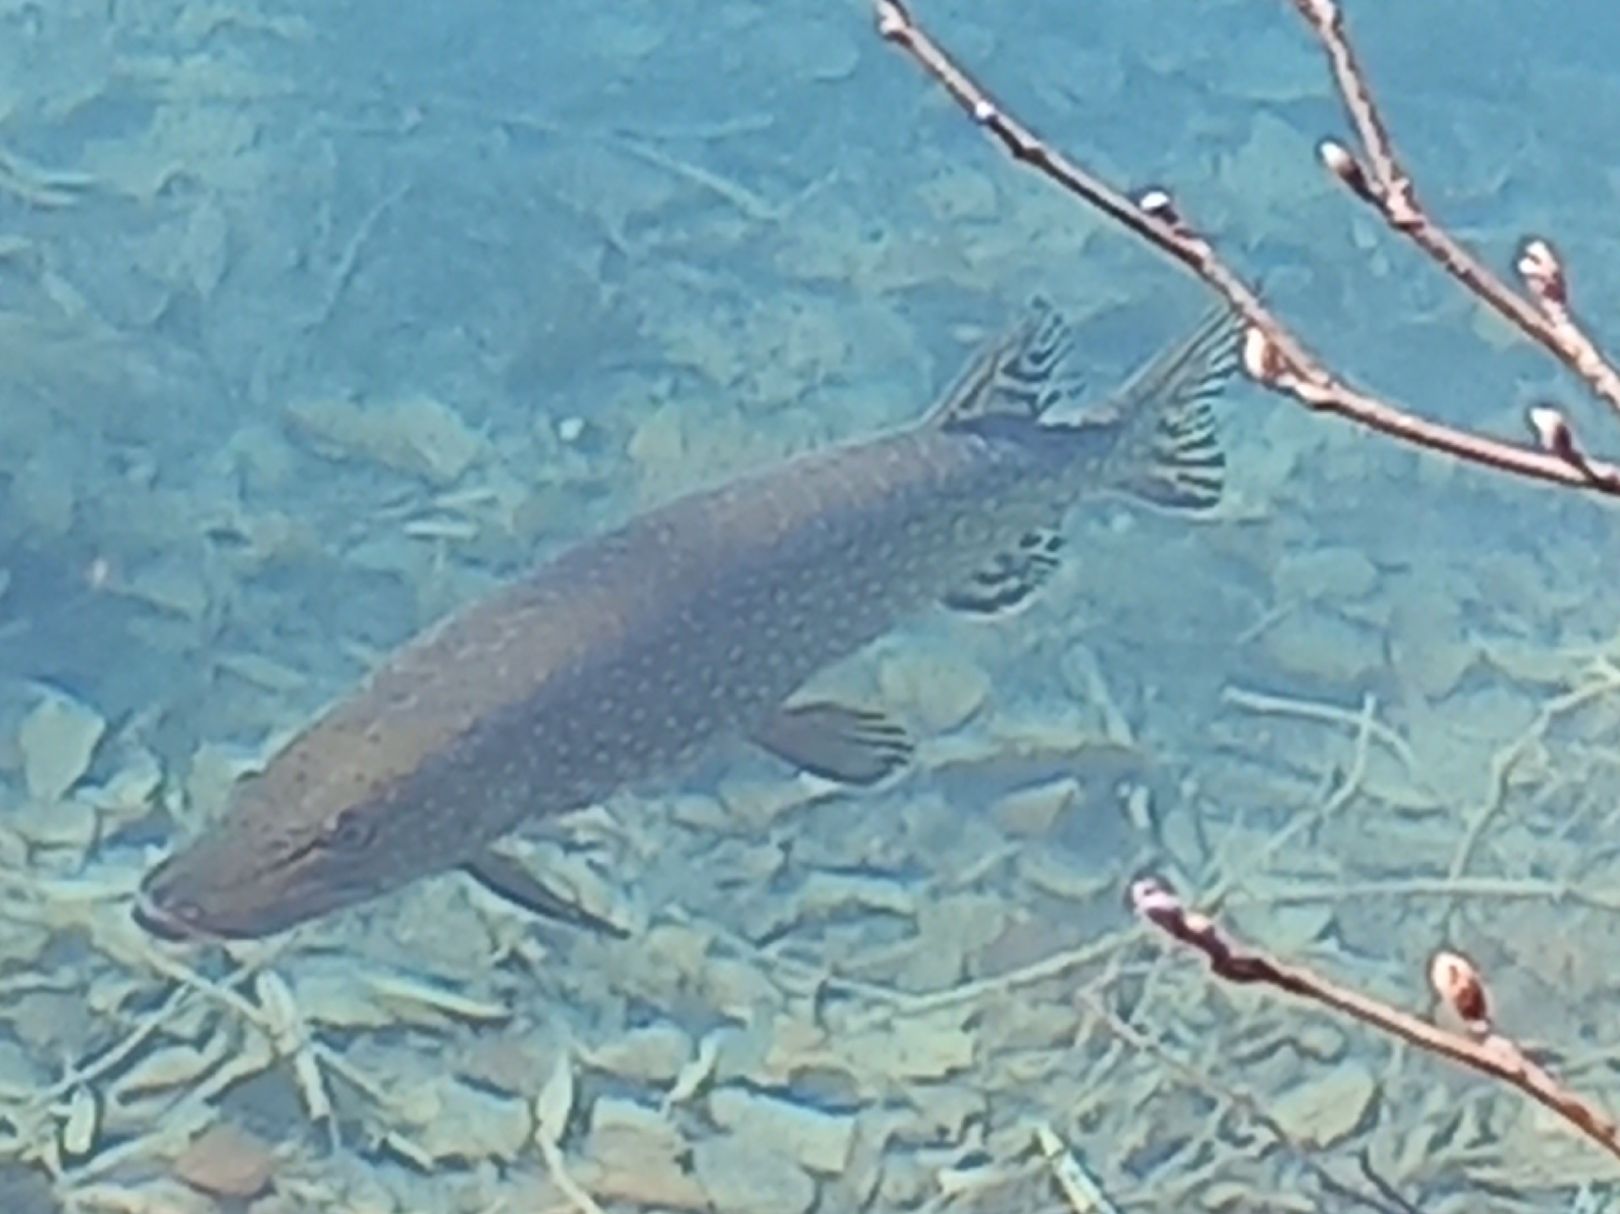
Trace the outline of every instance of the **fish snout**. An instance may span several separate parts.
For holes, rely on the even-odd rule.
[[[167,941],[195,939],[212,935],[203,925],[205,913],[201,905],[182,896],[167,879],[172,870],[172,859],[163,861],[146,875],[137,892],[130,914],[136,924],[151,935]]]
[[[154,937],[167,941],[174,942],[193,938],[196,933],[190,929],[183,917],[169,913],[153,903],[138,897],[131,909],[131,917],[138,927]]]
[[[299,883],[297,870],[244,863],[244,851],[250,860],[259,854],[243,847],[240,840],[229,836],[207,836],[161,861],[147,873],[138,890],[131,914],[135,922],[151,935],[166,940],[229,941],[261,938],[281,932],[354,900],[341,882]]]

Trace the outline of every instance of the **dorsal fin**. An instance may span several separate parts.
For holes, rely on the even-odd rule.
[[[929,422],[947,428],[960,427],[982,418],[999,416],[1038,419],[1057,402],[1078,392],[1078,383],[1065,364],[1073,344],[1072,330],[1063,316],[1043,297],[1034,297],[1016,325],[978,352],[929,415]]]

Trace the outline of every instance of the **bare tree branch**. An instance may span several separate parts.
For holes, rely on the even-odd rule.
[[[1181,264],[1223,298],[1247,324],[1244,369],[1260,384],[1316,411],[1332,413],[1404,442],[1525,477],[1620,497],[1620,466],[1587,456],[1562,413],[1548,404],[1535,407],[1529,420],[1539,446],[1517,444],[1431,420],[1356,389],[1332,371],[1261,301],[1257,292],[1216,254],[1210,242],[1182,218],[1168,192],[1153,189],[1133,198],[1049,145],[1005,109],[918,24],[903,0],[874,0],[879,34],[905,51],[1018,162],[1032,168]],[[1620,377],[1567,313],[1563,270],[1546,241],[1528,241],[1519,264],[1530,298],[1520,297],[1439,229],[1418,206],[1409,178],[1398,164],[1331,0],[1292,0],[1323,39],[1370,168],[1366,168],[1342,145],[1325,140],[1321,156],[1337,177],[1450,270],[1465,285],[1558,356],[1620,410]]]
[[[1570,1126],[1616,1157],[1620,1157],[1620,1126],[1594,1104],[1561,1084],[1549,1071],[1531,1059],[1517,1042],[1495,1030],[1484,985],[1472,963],[1452,952],[1437,953],[1431,965],[1431,983],[1442,1002],[1464,1028],[1456,1032],[1334,982],[1300,966],[1288,964],[1251,949],[1227,934],[1208,916],[1189,910],[1165,884],[1147,877],[1132,885],[1129,897],[1135,913],[1174,941],[1203,955],[1215,977],[1234,984],[1267,986],[1320,1004],[1431,1053],[1437,1054],[1513,1087],[1554,1112]]]
[[[1291,0],[1322,45],[1361,150],[1361,162],[1336,141],[1325,140],[1318,146],[1323,163],[1359,198],[1375,208],[1392,228],[1411,240],[1472,293],[1556,357],[1614,409],[1620,410],[1620,375],[1573,318],[1568,307],[1566,274],[1550,244],[1539,237],[1526,238],[1515,266],[1526,290],[1517,292],[1428,217],[1417,200],[1412,179],[1399,160],[1345,29],[1342,11],[1336,0]]]

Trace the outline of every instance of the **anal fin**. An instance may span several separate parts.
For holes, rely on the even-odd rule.
[[[945,595],[943,601],[951,609],[981,616],[997,616],[1012,613],[1025,606],[1060,567],[1059,555],[1063,544],[1062,536],[1053,530],[1040,529],[1026,533],[1014,549],[998,554],[964,583]]]
[[[755,732],[752,739],[763,748],[792,765],[819,776],[851,785],[873,785],[908,764],[914,748],[904,729],[881,711],[857,708],[825,700],[782,707]]]
[[[621,939],[628,938],[630,933],[620,926],[588,910],[549,887],[523,863],[508,855],[490,848],[460,866],[468,876],[495,896],[534,914],[573,927],[594,931]]]

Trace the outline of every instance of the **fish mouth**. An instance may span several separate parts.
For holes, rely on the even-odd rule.
[[[182,919],[162,909],[146,898],[138,896],[131,908],[131,917],[135,924],[149,934],[164,941],[173,942],[197,939],[201,933]]]
[[[206,925],[184,914],[166,909],[147,898],[138,897],[131,907],[130,916],[136,925],[154,938],[171,943],[211,943],[222,944],[259,939],[287,929],[281,924],[262,925]]]
[[[232,930],[231,906],[221,906],[216,890],[195,881],[195,866],[184,868],[177,865],[177,856],[171,855],[149,870],[137,889],[130,911],[132,922],[149,935],[165,942],[221,942],[251,934]]]
[[[223,941],[230,938],[227,934],[204,926],[200,921],[201,915],[195,908],[181,909],[167,907],[147,890],[143,889],[137,893],[130,910],[131,920],[141,929],[156,939],[172,943]]]
[[[301,913],[293,903],[242,902],[214,897],[214,891],[199,896],[179,892],[162,879],[169,870],[160,864],[137,892],[128,913],[136,926],[152,937],[167,942],[201,942],[226,943],[259,939],[291,929],[317,912]]]

